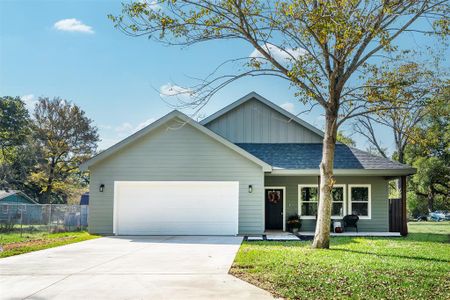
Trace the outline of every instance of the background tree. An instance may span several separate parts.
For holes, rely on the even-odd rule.
[[[413,62],[390,66],[392,65],[386,65],[380,68],[373,69],[372,76],[366,80],[366,96],[367,100],[376,104],[381,103],[382,107],[373,114],[359,117],[354,125],[354,130],[361,135],[364,136],[374,149],[383,157],[388,158],[386,150],[381,143],[375,131],[374,123],[380,124],[390,129],[394,137],[395,151],[395,159],[401,163],[405,163],[405,150],[408,143],[415,142],[413,139],[418,137],[415,133],[416,127],[433,107],[432,101],[434,96],[438,94],[443,85],[440,81],[441,74],[426,68],[425,65]],[[387,105],[392,106],[392,109],[385,109]],[[402,62],[402,57],[397,59]]]
[[[78,186],[81,182],[78,166],[90,157],[95,154],[99,138],[96,127],[92,125],[92,120],[85,116],[85,113],[77,106],[59,98],[55,98],[51,100],[48,98],[39,98],[34,113],[33,135],[43,154],[43,159],[38,169],[30,174],[29,180],[40,187],[39,199],[41,203],[48,203],[54,201],[65,202],[73,187]]]
[[[418,172],[413,177],[411,181],[411,187],[414,197],[410,204],[410,211],[414,214],[421,214],[432,211],[436,209],[450,210],[450,104],[450,83],[447,84],[433,100],[432,105],[423,119],[416,127],[414,131],[414,142],[407,145],[405,153],[405,158],[407,162],[417,168]],[[427,203],[423,206],[421,203]]]
[[[346,135],[345,135],[343,131],[338,131],[337,134],[337,138],[336,136],[337,141],[351,147],[356,147],[356,142],[350,137]]]
[[[30,123],[29,115],[24,103],[19,97],[13,97],[8,96],[4,97],[0,97],[0,147],[3,160],[7,160],[13,148],[24,144],[26,138],[29,133],[29,121]]]
[[[137,1],[123,5],[122,15],[110,16],[117,28],[132,36],[147,36],[170,45],[190,45],[211,40],[235,39],[247,42],[256,49],[258,55],[234,59],[230,62],[240,64],[244,71],[233,74],[220,74],[221,67],[210,76],[193,87],[194,101],[187,103],[182,101],[180,105],[191,105],[200,110],[219,89],[245,76],[271,76],[287,80],[296,91],[296,96],[304,103],[319,104],[324,111],[325,125],[320,173],[320,196],[313,248],[329,248],[331,209],[331,191],[335,181],[333,173],[334,153],[338,127],[347,119],[375,111],[372,104],[362,96],[362,87],[357,77],[368,67],[385,62],[380,54],[395,51],[396,47],[392,42],[405,31],[414,31],[414,23],[424,17],[429,21],[418,26],[421,33],[437,33],[443,36],[448,33],[449,6],[447,1],[432,0],[378,1],[361,1],[357,0],[337,1],[320,0],[290,1],[197,0],[161,1],[156,4],[145,1]]]
[[[28,137],[30,133],[30,122],[29,115],[24,103],[17,97],[4,96],[6,97],[0,97],[0,150],[0,189],[9,188],[15,188],[24,183],[26,176],[26,170],[29,165],[25,163],[25,158],[27,150]]]

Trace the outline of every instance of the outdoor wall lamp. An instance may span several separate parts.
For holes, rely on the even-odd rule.
[[[248,192],[251,193],[252,193],[253,189],[253,187],[254,186],[250,185],[248,187]]]
[[[99,188],[99,192],[103,192],[104,190],[105,185],[104,184],[100,184]]]

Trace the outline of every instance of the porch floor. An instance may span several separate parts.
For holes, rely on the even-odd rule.
[[[347,236],[366,237],[399,237],[401,236],[399,232],[344,232],[342,233],[332,233],[329,235],[334,236]],[[299,232],[299,235],[306,236],[314,236],[314,232],[310,231],[312,232]]]
[[[261,241],[265,240],[270,241],[287,241],[310,240],[314,236],[314,232],[300,232],[296,235],[292,233],[288,232],[280,231],[267,231],[262,235],[246,235],[245,238],[248,241]],[[401,237],[400,233],[396,232],[345,232],[343,233],[331,233],[331,237],[337,237],[341,236],[346,237]]]

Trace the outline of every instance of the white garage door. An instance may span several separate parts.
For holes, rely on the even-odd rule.
[[[238,214],[239,182],[175,181],[151,181],[137,182],[115,181],[114,218],[114,233],[120,235],[236,235],[238,231]]]

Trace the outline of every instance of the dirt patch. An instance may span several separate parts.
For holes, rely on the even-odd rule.
[[[244,270],[248,269],[252,269],[250,268],[245,268],[247,267],[242,268],[241,266],[237,266],[233,264],[230,270],[229,269],[229,274],[235,277],[240,279],[269,292],[273,295],[275,299],[284,299],[282,295],[278,293],[274,285],[268,281],[265,281],[251,275]]]
[[[56,242],[61,242],[73,239],[73,237],[68,236],[70,237],[64,237],[49,239],[37,239],[20,242],[18,242],[2,245],[3,251],[13,250],[15,249],[27,247],[31,247],[45,245]]]

